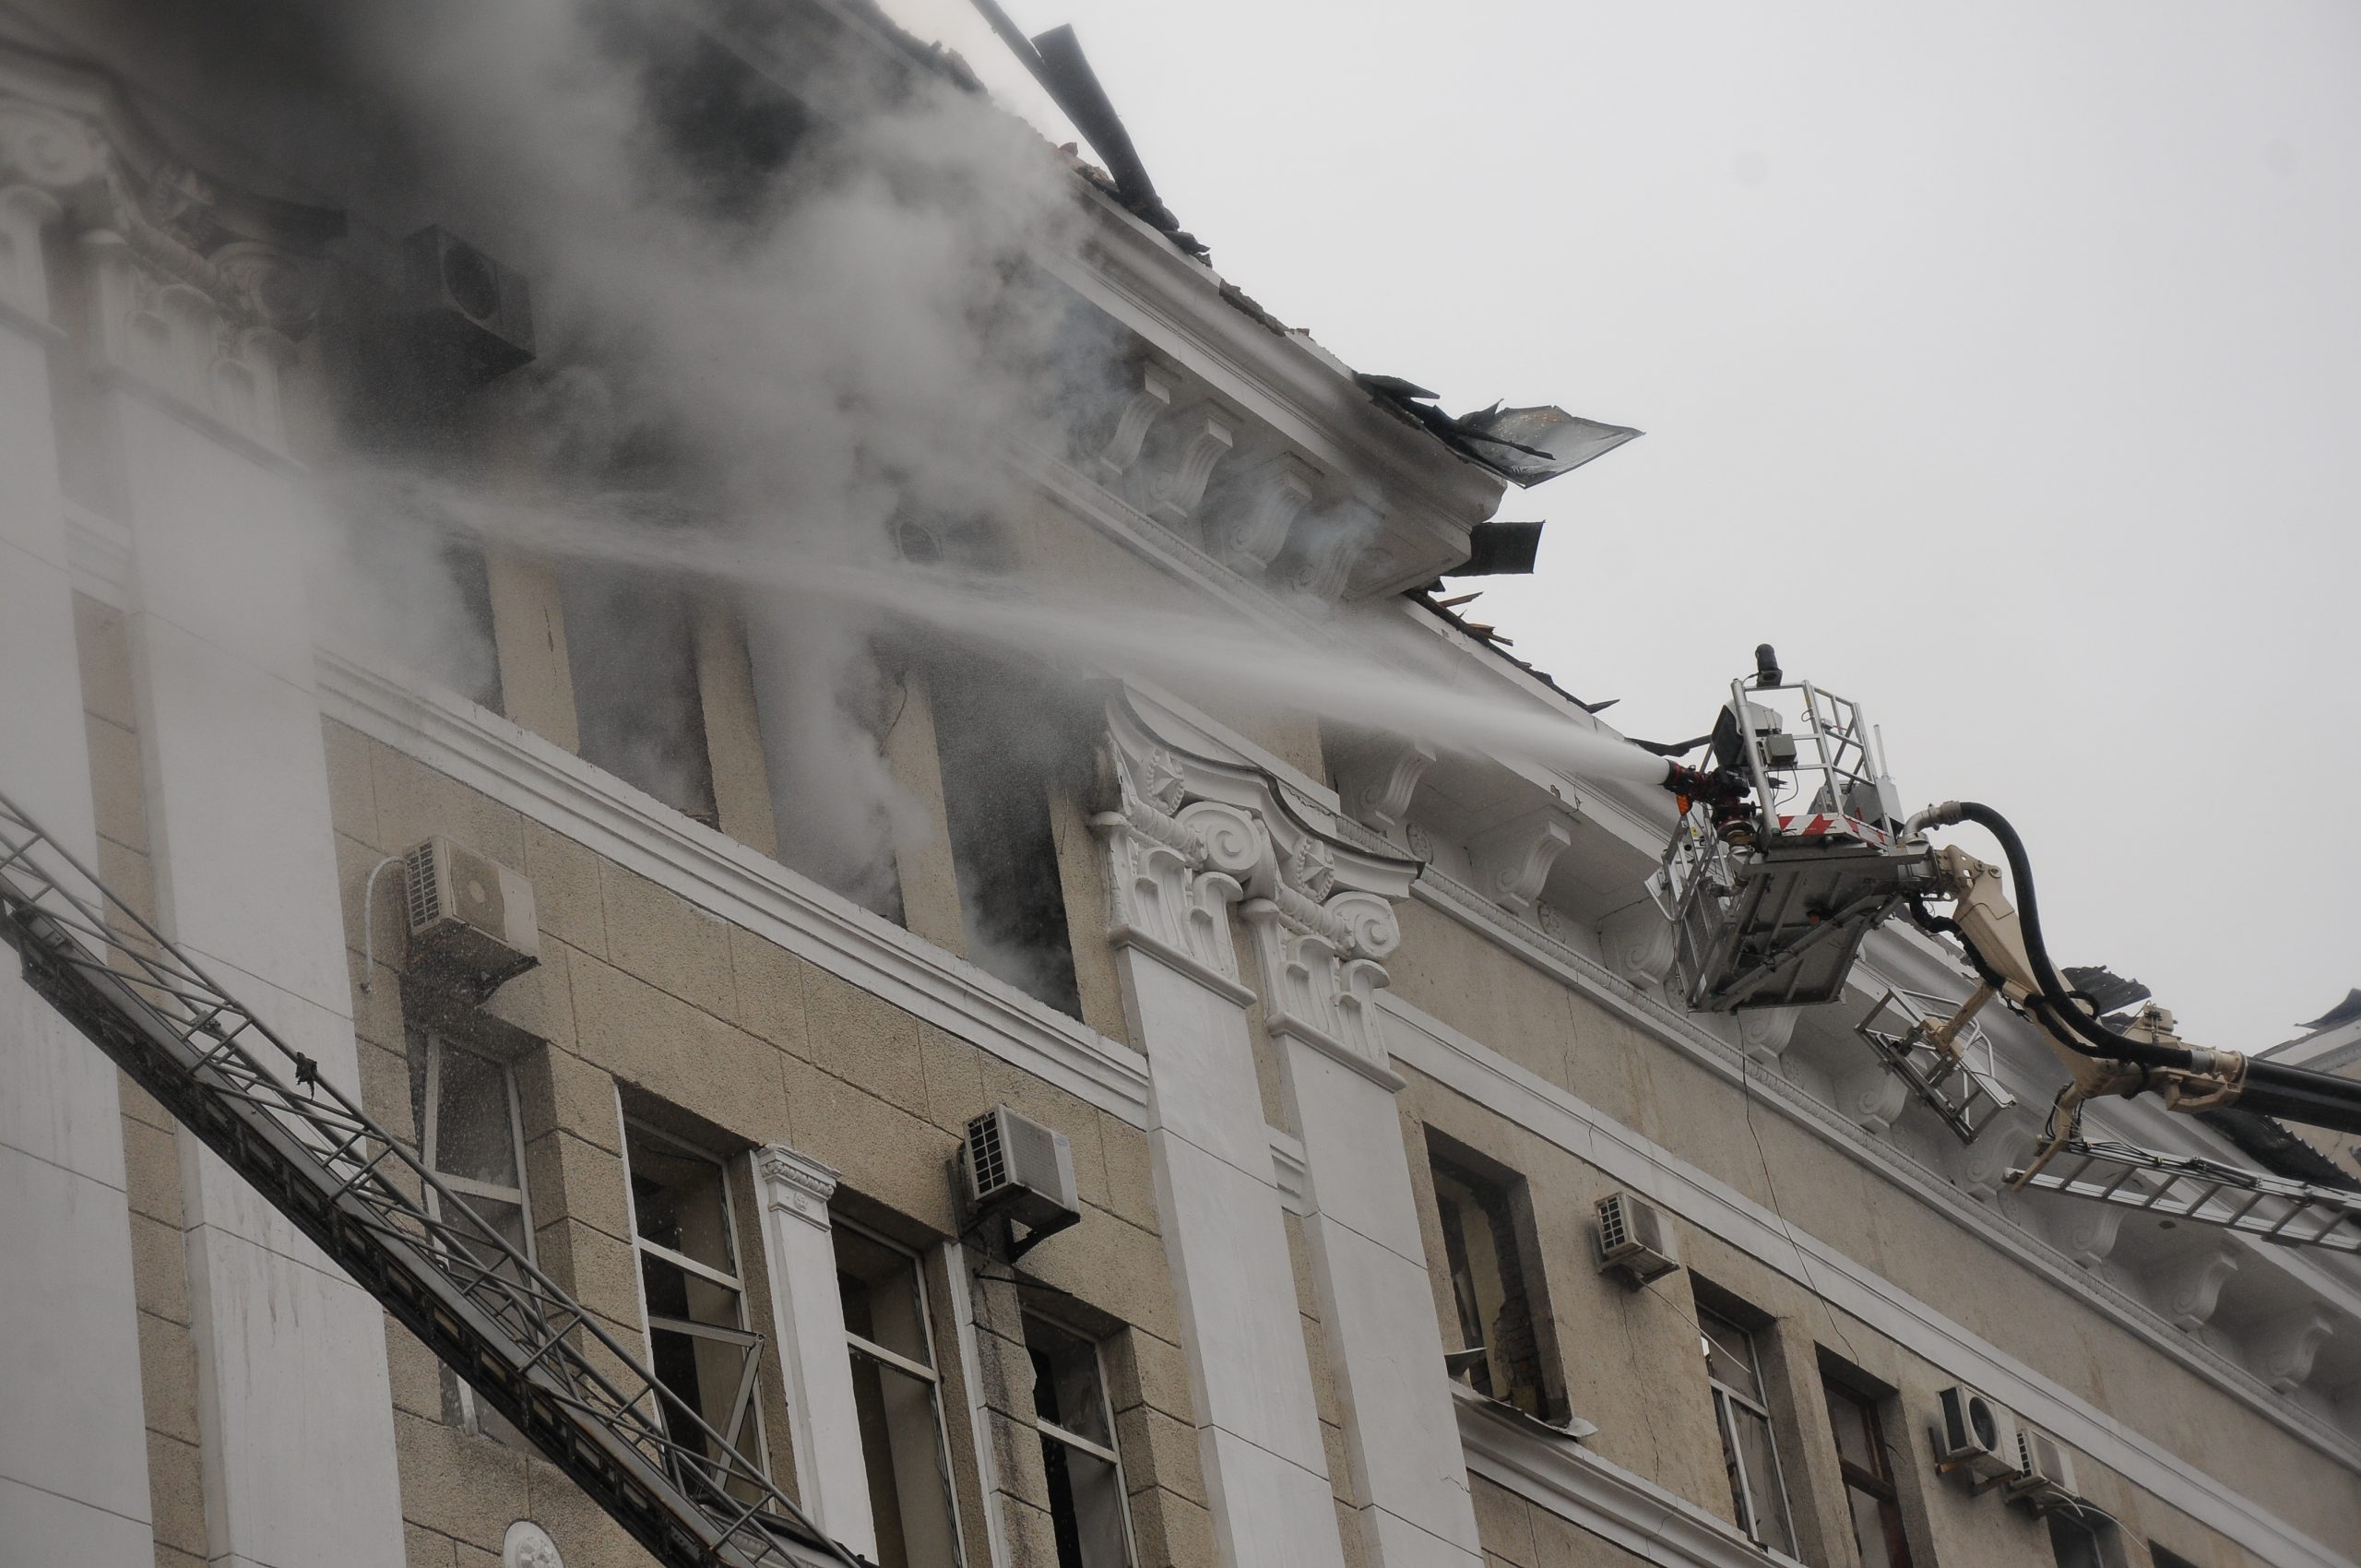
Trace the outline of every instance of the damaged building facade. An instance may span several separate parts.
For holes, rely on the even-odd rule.
[[[1773,1567],[2349,1568],[2361,1560],[2361,1265],[2003,1182],[2036,1139],[2057,1069],[2016,1018],[1988,1017],[1994,1075],[2015,1101],[1963,1146],[1855,1036],[1854,1022],[1891,990],[1956,1002],[1975,984],[1954,952],[1897,925],[1879,932],[1843,1002],[1713,1016],[1682,1006],[1673,930],[1645,889],[1673,822],[1670,798],[1384,722],[1393,678],[1590,731],[1602,722],[1429,591],[1466,562],[1509,478],[1242,296],[1111,182],[1038,146],[1068,221],[1028,262],[1095,353],[1069,397],[995,448],[991,511],[896,505],[870,574],[921,598],[945,564],[1023,588],[957,613],[856,616],[861,667],[811,695],[793,682],[823,614],[722,571],[675,572],[675,535],[589,555],[521,528],[439,552],[433,646],[388,652],[320,581],[320,476],[358,447],[501,478],[507,441],[564,469],[504,386],[565,387],[535,273],[420,203],[379,211],[297,157],[268,90],[323,68],[280,5],[229,40],[164,6],[0,7],[0,790],[350,1094],[844,1547],[884,1568],[1769,1568]],[[0,1564],[461,1568],[651,1561],[579,1488],[16,977],[0,995]],[[812,60],[963,88],[959,69],[857,6],[811,2],[751,27],[740,7],[678,5],[664,84],[706,140],[758,163],[804,134]],[[968,1206],[960,1165],[973,1123],[1000,1108],[1065,1140],[1073,1222],[1030,1237]],[[2242,1161],[2210,1127],[2127,1101],[2092,1118],[2142,1147]],[[410,908],[435,876],[524,916],[437,946]],[[690,470],[662,431],[609,447],[596,481]],[[848,811],[814,794],[832,747],[858,754],[884,804]],[[1053,624],[1074,603],[1126,607],[1122,657]],[[1975,1402],[2010,1468],[1985,1475],[1944,1424]],[[1207,656],[1181,626],[1283,655]],[[1604,1267],[1602,1225],[1634,1232]]]

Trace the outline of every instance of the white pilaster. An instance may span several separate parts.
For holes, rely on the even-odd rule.
[[[24,984],[13,958],[0,963],[0,1543],[26,1562],[65,1563],[146,1562],[153,1549],[122,1125],[113,1065]],[[51,324],[42,238],[62,214],[57,196],[96,176],[100,151],[77,122],[11,102],[0,106],[0,788],[86,863],[95,860],[95,832],[47,356],[60,334]]]
[[[799,1499],[825,1534],[866,1557],[877,1555],[875,1527],[862,1455],[828,1206],[839,1180],[836,1170],[780,1144],[757,1149],[754,1162],[776,1333],[787,1390]]]
[[[278,378],[284,344],[271,323],[303,293],[291,264],[255,246],[228,247],[212,260],[189,253],[119,198],[79,238],[90,281],[91,326],[135,552],[130,635],[160,909],[165,929],[341,1088],[359,1093],[304,565],[315,532],[298,468],[284,455]],[[211,1562],[285,1568],[324,1562],[396,1568],[404,1555],[383,1316],[376,1304],[184,1131],[181,1154],[190,1227],[186,1245]]]
[[[1344,1560],[1255,1069],[1247,1007],[1253,994],[1241,984],[1227,912],[1270,850],[1251,813],[1216,801],[1188,802],[1181,757],[1158,746],[1123,709],[1115,716],[1125,809],[1093,819],[1109,854],[1112,938],[1134,1039],[1145,1051],[1149,1069],[1148,1136],[1159,1212],[1192,1378],[1201,1456],[1218,1550],[1225,1568],[1341,1568]]]
[[[1208,1466],[1246,1467],[1249,1483],[1292,1476],[1234,1443],[1228,1409],[1244,1409],[1286,1443],[1318,1442],[1302,1425],[1308,1393],[1294,1386],[1301,1343],[1292,1323],[1260,1323],[1264,1290],[1290,1304],[1284,1234],[1262,1241],[1278,1213],[1249,1040],[1242,1039],[1237,964],[1226,940],[1218,900],[1236,898],[1253,944],[1264,1024],[1280,1053],[1306,1156],[1306,1236],[1351,1469],[1345,1490],[1358,1510],[1358,1560],[1395,1568],[1481,1563],[1394,1094],[1402,1086],[1379,1041],[1372,1007],[1400,935],[1391,901],[1406,895],[1415,863],[1364,854],[1312,831],[1260,774],[1157,747],[1116,719],[1127,810],[1099,822],[1117,862],[1116,928],[1133,956],[1152,1080],[1152,1120],[1172,1132],[1157,1170],[1169,1235],[1185,1226],[1193,1205],[1224,1221],[1201,1238],[1221,1272],[1183,1283],[1192,1360],[1202,1360]],[[1294,1528],[1316,1533],[1323,1562],[1339,1544],[1306,1485]],[[1182,1245],[1175,1247],[1176,1274],[1201,1274]],[[1192,1027],[1166,1039],[1152,1025],[1158,1019]],[[1290,1543],[1282,1561],[1311,1561],[1307,1544]],[[1239,1552],[1234,1521],[1224,1539]]]

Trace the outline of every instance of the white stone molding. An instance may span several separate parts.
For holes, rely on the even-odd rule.
[[[1801,1011],[1792,1007],[1764,1007],[1741,1010],[1734,1016],[1738,1048],[1743,1056],[1767,1069],[1777,1071],[1793,1039],[1795,1028]]]
[[[1116,417],[1109,437],[1095,457],[1093,465],[1101,482],[1117,489],[1138,460],[1152,428],[1169,409],[1177,378],[1166,369],[1152,362],[1140,368],[1138,387],[1128,396]]]
[[[1613,972],[1634,987],[1649,992],[1661,986],[1671,973],[1678,956],[1678,930],[1651,900],[1643,899],[1600,921],[1597,930],[1605,960]]]
[[[2309,1380],[2319,1350],[2333,1336],[2340,1324],[2339,1317],[2322,1305],[2308,1305],[2271,1322],[2255,1336],[2255,1363],[2258,1373],[2278,1393],[2291,1396]]]
[[[1793,1568],[1793,1561],[1754,1545],[1728,1523],[1648,1479],[1597,1455],[1572,1439],[1547,1436],[1475,1392],[1453,1384],[1459,1434],[1469,1471],[1643,1562],[1664,1568]]]
[[[1295,521],[1312,502],[1318,477],[1315,471],[1299,459],[1284,455],[1265,465],[1242,488],[1241,505],[1235,517],[1210,532],[1206,542],[1215,553],[1241,572],[1259,573],[1267,568],[1284,549]]]
[[[2204,1469],[2178,1456],[2064,1385],[1989,1343],[1930,1305],[1593,1106],[1389,993],[1380,1003],[1389,1051],[1395,1062],[1486,1106],[1664,1207],[1673,1215],[1774,1269],[1919,1356],[1948,1376],[1975,1386],[2144,1491],[2175,1499],[2177,1508],[2273,1562],[2295,1568],[2357,1568],[2353,1559],[2310,1538]],[[2106,1289],[2062,1263],[2054,1277],[2021,1246],[2022,1260],[2096,1312],[2109,1313]],[[2299,1433],[2338,1463],[2355,1464],[2324,1430]],[[2254,1408],[2286,1423],[2289,1402],[2264,1395]],[[1501,1479],[1473,1442],[1467,1456],[1472,1472]],[[2159,1347],[2189,1347],[2189,1338],[2165,1330]]]
[[[1229,452],[1238,434],[1238,421],[1217,408],[1207,406],[1192,410],[1174,433],[1169,465],[1148,476],[1144,490],[1146,514],[1167,527],[1184,528],[1193,519],[1214,471]]]
[[[14,316],[16,327],[47,342],[59,336],[48,317],[49,295],[43,244],[45,232],[60,220],[64,208],[53,196],[33,185],[18,184],[0,186],[0,308]]]
[[[520,1519],[511,1523],[504,1535],[501,1568],[564,1568],[562,1558],[554,1542],[544,1528],[534,1521]]]
[[[1420,778],[1436,759],[1435,748],[1422,741],[1398,736],[1379,736],[1357,747],[1337,765],[1337,789],[1346,812],[1383,833],[1403,826]]]
[[[876,1554],[875,1527],[860,1445],[850,1438],[860,1426],[846,1337],[828,1206],[839,1176],[835,1170],[784,1145],[760,1146],[753,1155],[768,1281],[801,1504],[826,1533],[867,1557]]]
[[[2112,1254],[2119,1240],[2124,1220],[2131,1211],[2121,1206],[2056,1194],[2043,1194],[2051,1200],[2042,1206],[2044,1228],[2058,1249],[2079,1266],[2098,1269]]]
[[[1991,1200],[2003,1191],[2010,1170],[2023,1168],[2037,1147],[2044,1119],[2040,1113],[2021,1104],[1997,1111],[1985,1123],[1975,1141],[1956,1149],[1952,1161],[1954,1185],[1977,1200]]]
[[[1577,808],[1573,802],[1554,802],[1481,832],[1470,839],[1467,845],[1479,890],[1513,914],[1531,920],[1551,866],[1571,844]]]
[[[1306,509],[1298,516],[1290,530],[1288,550],[1295,563],[1287,587],[1320,602],[1342,599],[1363,553],[1382,532],[1385,512],[1381,502],[1362,495],[1323,509]]]
[[[2192,1334],[2205,1327],[2213,1318],[2224,1288],[2247,1260],[2245,1249],[2226,1241],[2157,1269],[2153,1275],[2159,1309],[2177,1327]]]
[[[1857,1063],[1833,1080],[1836,1110],[1871,1136],[1883,1136],[1911,1102],[1908,1085],[1872,1057]]]

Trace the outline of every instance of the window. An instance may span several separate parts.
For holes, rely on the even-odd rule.
[[[1050,1503],[1059,1568],[1129,1568],[1132,1560],[1124,1487],[1097,1344],[1050,1322],[1027,1313],[1025,1319],[1026,1338],[1034,1372],[1034,1399]]]
[[[977,966],[1070,1016],[1080,1016],[1080,1005],[1049,793],[1050,759],[1062,755],[1062,738],[1038,699],[1021,683],[944,671],[931,682],[944,804],[968,958]]]
[[[2153,1568],[2198,1568],[2197,1564],[2190,1559],[2152,1541],[2149,1548]]]
[[[961,1559],[950,1482],[939,1376],[933,1367],[932,1340],[919,1261],[913,1254],[838,1221],[832,1230],[853,1378],[855,1404],[877,1538],[879,1568],[955,1568]]]
[[[533,1230],[525,1182],[520,1109],[512,1070],[504,1063],[432,1033],[413,1035],[409,1058],[411,1102],[421,1161],[449,1191],[530,1261],[534,1258]],[[473,1390],[446,1365],[441,1368],[445,1420],[512,1441],[514,1431],[492,1412],[477,1408]],[[429,1210],[440,1218],[440,1196],[429,1190]]]
[[[1550,1413],[1538,1327],[1547,1309],[1537,1312],[1534,1290],[1539,1280],[1527,1268],[1519,1243],[1512,1185],[1481,1176],[1459,1162],[1437,1156],[1432,1170],[1449,1275],[1465,1348],[1486,1352],[1468,1372],[1474,1388],[1544,1419]]]
[[[1700,1336],[1738,1526],[1750,1538],[1770,1549],[1792,1555],[1795,1549],[1780,1471],[1757,1361],[1757,1349],[1752,1334],[1721,1314],[1701,1306],[1698,1314]]]
[[[1904,1533],[1891,1452],[1874,1398],[1832,1380],[1824,1380],[1823,1385],[1839,1458],[1854,1534],[1863,1568],[1911,1568],[1912,1561]]]
[[[582,758],[710,826],[718,821],[695,653],[692,606],[684,593],[640,570],[576,564],[561,573],[560,587]]]
[[[2047,1515],[2047,1523],[2057,1568],[2121,1568],[2122,1559],[2116,1526],[2103,1515],[2076,1514],[2062,1509]]]
[[[626,1123],[626,1156],[633,1225],[654,1372],[668,1391],[741,1455],[758,1467],[764,1463],[754,1393],[760,1338],[746,1329],[730,1205],[720,1161],[640,1123]],[[705,1438],[697,1444],[720,1471],[720,1455]]]

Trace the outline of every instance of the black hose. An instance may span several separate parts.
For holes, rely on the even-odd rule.
[[[1943,815],[1982,826],[1999,841],[2010,869],[2026,951],[2042,988],[2038,995],[2059,1036],[2079,1035],[2088,1047],[2075,1046],[2085,1054],[2102,1056],[2151,1067],[2191,1068],[2196,1061],[2190,1051],[2132,1039],[2106,1028],[2074,1003],[2072,991],[2050,961],[2041,930],[2035,889],[2024,844],[2011,824],[1996,810],[1977,802],[1952,802]]]
[[[1975,822],[2000,841],[2012,880],[2027,954],[2044,988],[2025,1004],[2053,1035],[2083,1053],[2150,1067],[2193,1068],[2197,1060],[2190,1051],[2132,1039],[2107,1028],[2072,1002],[2072,992],[2049,960],[2039,922],[2037,900],[2028,858],[2020,836],[1998,811],[1977,802],[1951,802],[1940,814],[1944,820]],[[2313,1125],[2361,1134],[2361,1082],[2264,1061],[2248,1060],[2237,1103],[2252,1111]],[[1984,980],[1994,980],[1982,957],[1963,936],[1963,944]],[[1927,916],[1919,923],[1960,934],[1955,921]],[[2070,1038],[2078,1033],[2087,1046]]]

